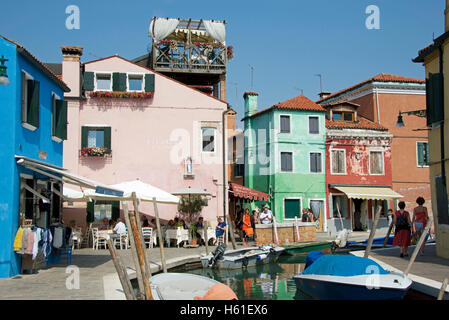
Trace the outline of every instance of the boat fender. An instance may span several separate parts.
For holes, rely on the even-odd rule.
[[[257,260],[261,260],[266,258],[268,256],[266,254],[262,254],[257,256]]]

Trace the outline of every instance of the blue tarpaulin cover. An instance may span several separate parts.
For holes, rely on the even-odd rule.
[[[368,258],[360,257],[349,255],[323,255],[317,259],[309,266],[304,270],[302,274],[328,275],[339,276],[351,276],[373,274],[388,274],[389,272],[384,269],[376,262]]]

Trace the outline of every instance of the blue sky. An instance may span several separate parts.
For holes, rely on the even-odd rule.
[[[433,34],[437,37],[444,32],[444,0],[307,0],[286,1],[246,0],[207,1],[163,0],[44,0],[2,1],[2,18],[0,22],[0,34],[20,43],[43,62],[61,62],[60,45],[76,45],[84,47],[83,62],[115,54],[131,59],[146,53],[151,40],[148,36],[149,23],[152,16],[182,18],[227,20],[227,44],[234,46],[235,58],[229,62],[227,78],[227,99],[236,110],[240,119],[243,113],[243,93],[251,89],[249,63],[254,67],[254,91],[259,92],[259,109],[263,109],[280,101],[284,101],[300,94],[299,88],[308,97],[316,102],[320,89],[320,82],[316,74],[322,74],[323,90],[333,92],[339,90],[383,72],[420,78],[424,77],[424,66],[412,62],[418,51],[431,43]],[[69,30],[64,26],[67,16],[65,12],[67,5],[77,5],[80,10],[80,30]],[[369,15],[364,12],[368,5],[377,5],[380,10],[380,30],[368,30],[365,26],[365,21]]]

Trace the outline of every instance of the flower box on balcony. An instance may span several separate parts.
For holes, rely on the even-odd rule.
[[[94,91],[90,93],[90,97],[93,98],[98,98],[105,99],[109,98],[130,99],[145,99],[152,98],[154,94],[154,92],[137,92],[117,91]]]
[[[80,151],[80,156],[83,157],[101,157],[110,156],[112,151],[107,148],[103,147],[85,147],[87,148],[82,148]]]

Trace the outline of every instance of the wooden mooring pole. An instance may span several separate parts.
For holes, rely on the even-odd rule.
[[[372,245],[377,227],[380,216],[380,211],[381,213],[382,207],[380,206],[378,206],[372,228],[370,234],[366,250],[365,251],[364,257],[367,258],[371,250]]]
[[[164,273],[167,273],[166,261],[165,257],[164,248],[164,244],[162,234],[159,217],[157,204],[156,199],[157,198],[153,197],[153,203],[156,220],[156,224],[157,226],[159,243],[161,259],[162,267]]]
[[[236,249],[235,234],[234,236],[233,222],[228,214],[227,216],[226,214],[225,219],[228,221],[226,222],[229,227],[229,232],[232,244],[233,249],[235,250]]]
[[[210,223],[208,220],[205,224],[204,229],[205,246],[206,254],[207,255],[209,254],[208,241],[208,230]]]
[[[388,230],[383,244],[383,248],[385,248],[390,236],[392,230],[394,226],[394,224],[395,223],[391,222]]]
[[[136,276],[138,284],[139,290],[139,299],[144,299],[144,289],[142,273],[141,271],[136,249],[136,244],[134,238],[132,229],[129,217],[129,212],[128,205],[126,201],[122,202],[123,213],[125,220],[127,228],[128,236],[129,241],[130,241],[132,257],[134,262],[136,272]]]
[[[446,288],[448,284],[448,278],[445,278],[444,280],[438,296],[437,300],[443,300],[444,295]]]
[[[297,216],[295,216],[295,225],[297,238],[296,241],[299,242],[300,240],[300,236],[298,222]]]
[[[127,300],[136,300],[136,297],[126,270],[126,268],[121,261],[120,257],[118,255],[115,247],[111,239],[108,239],[107,242],[109,251],[120,281]]]
[[[275,239],[277,245],[279,245],[279,239],[277,229],[277,225],[275,216],[273,214],[273,224]]]
[[[408,265],[406,270],[404,272],[405,275],[408,275],[415,260],[421,247],[425,240],[427,234],[433,222],[429,220],[426,227],[422,233],[417,243],[414,251],[411,257]]]

